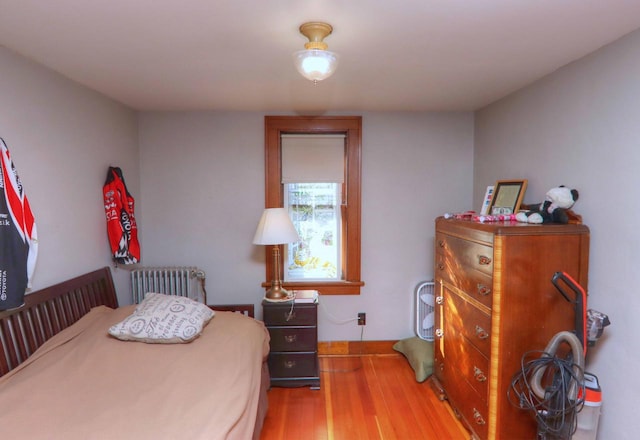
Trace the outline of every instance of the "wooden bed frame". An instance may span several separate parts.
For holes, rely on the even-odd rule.
[[[19,308],[7,311],[0,311],[0,377],[4,375],[22,363],[46,341],[61,331],[75,323],[93,308],[103,305],[113,308],[119,307],[110,268],[105,267],[25,295],[25,304]],[[238,305],[208,306],[215,310],[234,311],[254,318],[253,304],[236,304]]]
[[[111,275],[110,269],[106,267],[25,295],[25,304],[20,308],[0,312],[0,341],[2,348],[0,352],[0,377],[15,368],[51,337],[75,323],[93,307],[104,305],[114,308],[118,307],[118,302]]]

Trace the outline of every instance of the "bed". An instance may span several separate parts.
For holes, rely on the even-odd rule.
[[[190,343],[174,344],[153,344],[119,340],[108,334],[108,330],[131,314],[135,306],[118,306],[110,270],[106,267],[25,296],[25,305],[16,310],[0,312],[0,425],[3,438],[30,439],[241,439],[258,438],[266,412],[268,377],[265,361],[269,350],[269,336],[262,323],[240,313],[217,310],[200,335]]]

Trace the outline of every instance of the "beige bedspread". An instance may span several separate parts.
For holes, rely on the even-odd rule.
[[[231,312],[217,312],[200,337],[188,344],[150,344],[120,341],[107,335],[108,328],[126,317],[134,309],[129,305],[115,310],[102,306],[94,309],[77,323],[51,339],[23,364],[0,379],[0,436],[4,439],[54,440],[93,439],[117,440],[132,439],[252,439],[258,405],[262,364],[269,351],[269,336],[262,323]]]

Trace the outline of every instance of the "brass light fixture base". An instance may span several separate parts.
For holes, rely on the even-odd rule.
[[[301,25],[299,29],[300,33],[309,39],[309,42],[304,45],[307,50],[326,50],[329,46],[323,42],[323,39],[332,33],[333,29],[331,25],[321,22],[309,22]]]

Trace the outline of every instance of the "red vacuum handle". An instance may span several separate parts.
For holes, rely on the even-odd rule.
[[[575,331],[577,336],[582,344],[584,355],[586,355],[587,347],[587,331],[586,327],[587,303],[587,295],[583,288],[568,274],[565,272],[556,272],[552,278],[552,282],[565,299],[575,305]],[[571,299],[564,288],[564,287],[568,287],[575,293],[575,300]]]

